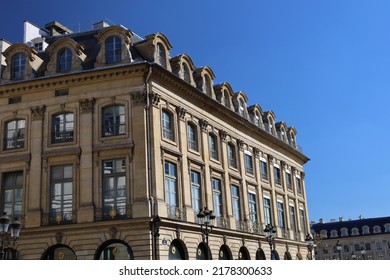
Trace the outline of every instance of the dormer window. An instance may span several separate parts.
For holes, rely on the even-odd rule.
[[[166,52],[164,46],[160,43],[158,43],[157,46],[156,50],[157,56],[157,63],[162,66],[162,67],[167,68],[166,56]]]
[[[187,83],[191,84],[191,75],[188,65],[185,63],[183,63],[183,78]]]
[[[68,48],[64,48],[59,52],[57,60],[57,72],[67,72],[71,70],[72,68],[72,51]]]
[[[370,233],[370,231],[368,226],[363,226],[362,230],[362,234],[365,235],[371,234]]]
[[[243,117],[245,117],[245,105],[242,99],[239,99],[239,115]]]
[[[11,79],[14,80],[24,79],[25,75],[26,65],[26,54],[24,53],[16,53],[12,58],[12,60]]]
[[[122,45],[121,38],[120,38],[116,36],[113,36],[106,39],[105,44],[105,55],[106,63],[109,64],[117,63],[122,61]]]
[[[208,75],[207,77],[206,75],[205,80],[205,91],[206,95],[210,96],[210,97],[212,96],[211,85],[211,81]]]

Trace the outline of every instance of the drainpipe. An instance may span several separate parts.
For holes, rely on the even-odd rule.
[[[149,197],[148,197],[151,216],[153,219],[151,223],[151,230],[152,252],[152,260],[157,260],[158,258],[157,252],[158,240],[158,223],[159,219],[156,219],[156,215],[155,204],[153,193],[153,185],[152,180],[153,176],[152,165],[153,161],[152,156],[151,129],[150,110],[151,107],[150,102],[150,78],[152,74],[152,66],[149,64],[148,72],[145,78],[145,90],[146,88],[145,97],[145,107],[146,129],[146,147],[147,165],[148,191]]]

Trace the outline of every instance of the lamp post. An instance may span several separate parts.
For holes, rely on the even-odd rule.
[[[267,240],[268,244],[269,243],[271,255],[270,256],[272,261],[272,252],[274,248],[275,244],[276,230],[271,224],[267,224],[264,230],[265,236]]]
[[[360,250],[362,257],[363,260],[365,260],[366,251],[364,247],[362,246]]]
[[[3,260],[5,259],[5,249],[12,247],[15,242],[19,237],[20,232],[21,224],[20,222],[16,220],[12,223],[10,223],[11,219],[10,218],[5,211],[2,216],[0,218],[0,235],[1,239],[0,254],[0,259]],[[10,232],[7,231],[10,229]]]
[[[338,251],[339,255],[339,260],[343,259],[342,258],[341,253],[343,248],[342,245],[339,240],[338,240],[336,244],[336,250]]]
[[[310,260],[313,260],[313,255],[312,251],[313,253],[314,244],[314,240],[311,234],[309,233],[308,233],[305,238],[306,243],[309,251]]]
[[[199,223],[201,226],[201,230],[204,235],[205,235],[206,239],[206,243],[208,246],[208,241],[209,235],[212,231],[213,226],[213,222],[215,219],[216,218],[214,214],[212,213],[213,211],[208,209],[207,207],[204,207],[204,209],[199,211],[198,215],[197,213],[198,220],[199,218]]]

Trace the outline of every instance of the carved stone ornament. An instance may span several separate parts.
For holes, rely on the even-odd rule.
[[[152,92],[149,96],[151,103],[154,106],[158,106],[158,105],[160,101],[161,96],[159,94]]]
[[[243,140],[238,139],[237,142],[237,144],[240,150],[243,150],[244,148],[244,144],[245,144]]]
[[[56,233],[56,236],[55,236],[57,244],[59,244],[63,243],[63,238],[64,236],[62,232],[60,232]]]
[[[228,135],[226,131],[222,130],[221,131],[220,129],[219,134],[221,141],[226,142],[227,138]]]
[[[199,119],[199,123],[200,125],[202,130],[205,131],[207,130],[209,124],[207,120],[201,119],[200,121]]]
[[[178,106],[180,107],[176,107],[176,111],[181,120],[184,120],[187,110],[185,108]]]
[[[38,120],[43,120],[46,107],[45,105],[41,106],[42,107],[37,106],[33,108],[31,108],[31,116],[33,121]]]
[[[94,110],[95,99],[93,98],[91,99],[87,99],[81,100],[79,101],[80,109],[81,113],[92,113]]]

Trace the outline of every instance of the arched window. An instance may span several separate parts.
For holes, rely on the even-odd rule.
[[[184,260],[188,259],[188,255],[184,242],[178,239],[176,239],[172,241],[169,247],[169,260]]]
[[[26,65],[26,55],[27,54],[19,52],[21,53],[16,53],[12,58],[11,77],[12,80],[17,80],[22,79],[25,77]]]
[[[122,61],[122,42],[120,38],[116,36],[113,36],[108,38],[105,42],[105,55],[106,63],[109,64],[120,62]]]
[[[365,235],[370,234],[370,228],[367,226],[363,226],[362,229],[362,234]]]
[[[183,63],[183,78],[187,83],[191,84],[191,73],[187,64],[185,63]]]
[[[162,134],[163,138],[173,141],[174,141],[174,132],[173,119],[172,115],[169,111],[165,110],[162,110]]]
[[[221,246],[219,252],[219,260],[232,260],[232,255],[230,250],[228,246],[224,244],[224,245]]]
[[[266,257],[264,252],[263,249],[259,248],[258,250],[257,248],[256,255],[256,260],[266,260]]]
[[[127,244],[120,240],[110,240],[101,246],[101,247],[97,252],[95,256],[95,259],[104,260],[134,260],[134,258],[132,250]]]
[[[381,227],[379,226],[374,226],[373,231],[373,233],[377,234],[382,232]]]
[[[110,136],[121,135],[125,134],[125,106],[121,105],[114,105],[103,108],[102,121],[103,128],[102,129],[102,135],[106,137],[106,136]]]
[[[57,62],[57,72],[67,72],[71,70],[72,66],[72,51],[68,48],[64,48],[58,53]]]
[[[239,260],[250,260],[250,255],[248,249],[244,246],[242,246],[239,251]]]
[[[157,57],[157,63],[162,66],[162,67],[167,68],[166,55],[166,51],[164,46],[160,43],[158,43],[156,47]]]
[[[74,133],[74,114],[72,113],[59,113],[61,114],[54,115],[52,118],[52,143],[72,142],[73,141]]]
[[[241,99],[239,99],[239,109],[238,107],[239,112],[238,112],[240,116],[245,117],[246,117],[245,110],[245,104],[243,100]]]
[[[196,259],[199,260],[211,260],[212,258],[211,252],[209,246],[204,242],[203,242],[198,245]]]
[[[56,245],[51,247],[45,251],[42,257],[42,260],[76,260],[77,258],[73,250],[67,246],[63,245]]]
[[[205,87],[204,87],[206,95],[210,96],[211,98],[212,94],[212,90],[211,81],[210,77],[206,75],[205,78],[204,83],[205,81]]]
[[[5,126],[5,131],[4,148],[5,150],[12,149],[22,148],[24,147],[25,139],[25,120],[18,119],[20,120],[12,120],[6,123]]]

